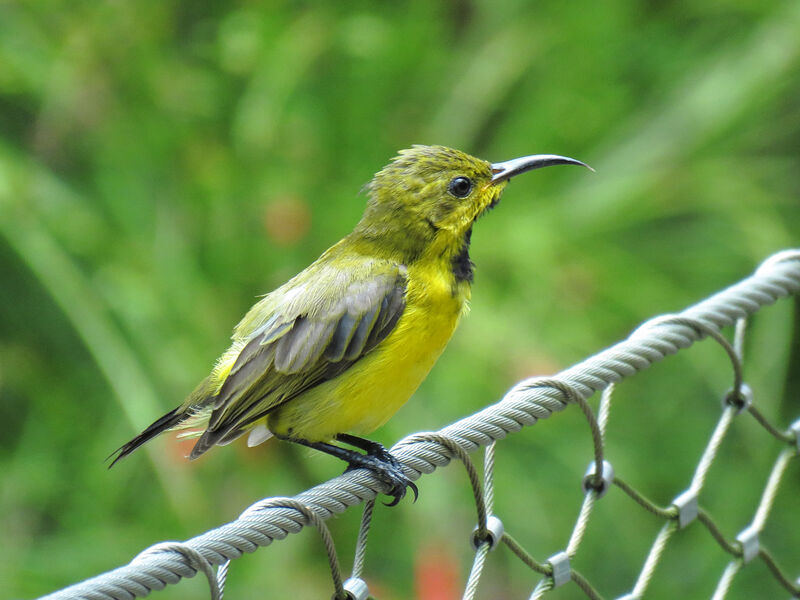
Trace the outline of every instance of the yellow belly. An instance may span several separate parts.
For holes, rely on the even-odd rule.
[[[328,441],[338,433],[366,434],[386,422],[412,395],[428,374],[454,332],[469,296],[469,286],[466,282],[455,283],[450,273],[440,273],[419,266],[409,268],[409,285],[406,296],[406,307],[393,332],[371,352],[338,377],[317,386],[281,406],[268,416],[268,428],[275,433],[315,441]]]

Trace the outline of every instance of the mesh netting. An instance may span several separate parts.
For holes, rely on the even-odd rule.
[[[608,493],[623,493],[632,503],[664,521],[626,598],[643,598],[669,543],[686,527],[701,527],[731,559],[721,574],[712,598],[724,598],[741,568],[758,561],[767,566],[765,572],[794,597],[800,596],[800,587],[759,540],[790,461],[800,453],[800,418],[787,427],[770,422],[758,409],[758,403],[743,378],[742,352],[748,316],[780,298],[800,292],[800,250],[790,250],[772,256],[750,277],[675,315],[661,316],[646,322],[625,340],[552,377],[528,379],[517,384],[498,402],[437,432],[413,434],[391,448],[412,481],[456,459],[464,464],[473,490],[477,517],[472,539],[475,550],[474,563],[465,586],[464,598],[475,598],[491,551],[504,546],[539,575],[529,598],[540,598],[553,588],[572,584],[590,599],[602,597],[589,580],[572,567],[596,504]],[[165,542],[146,549],[129,564],[47,596],[51,600],[73,598],[125,600],[140,597],[201,572],[208,578],[212,599],[221,599],[230,561],[312,525],[318,529],[329,559],[334,599],[367,599],[369,589],[362,578],[374,501],[385,485],[369,471],[352,471],[291,498],[269,498],[251,505],[234,521],[184,542]],[[613,466],[605,459],[605,436],[615,384],[704,338],[712,338],[730,358],[733,385],[724,398],[718,422],[687,486],[668,506],[657,506],[633,485],[614,474]],[[494,515],[494,454],[496,442],[572,404],[576,404],[586,418],[592,434],[594,457],[583,480],[584,501],[563,550],[539,561],[503,528],[502,515]],[[721,444],[738,419],[752,418],[763,430],[763,435],[777,439],[782,446],[775,459],[750,522],[734,538],[728,538],[699,501],[709,472],[717,456]],[[361,503],[365,504],[350,578],[342,577],[332,537],[325,523],[328,518]],[[483,478],[479,474],[468,453],[484,446]],[[603,392],[596,415],[586,400],[598,390]],[[736,326],[732,344],[721,333],[723,327]]]

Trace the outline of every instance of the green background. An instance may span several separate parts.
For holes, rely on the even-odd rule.
[[[557,372],[623,337],[648,316],[676,311],[749,274],[769,253],[798,244],[800,179],[800,3],[753,0],[384,2],[133,2],[44,0],[0,3],[0,533],[0,578],[9,597],[32,598],[123,564],[151,543],[188,538],[234,518],[261,497],[292,495],[341,472],[340,462],[273,442],[249,450],[242,441],[189,463],[186,446],[165,435],[109,472],[102,459],[182,398],[209,370],[238,319],[255,299],[296,273],[355,225],[364,205],[359,189],[397,150],[415,143],[447,144],[495,162],[530,153],[561,153],[586,161],[598,171],[550,168],[512,181],[500,206],[476,226],[472,255],[477,265],[472,308],[438,365],[412,400],[374,436],[387,445],[413,431],[437,429],[494,401],[521,377]],[[685,488],[719,414],[719,400],[733,379],[723,350],[709,340],[618,386],[607,451],[619,475],[664,505]],[[372,591],[381,598],[458,598],[470,564],[474,508],[464,470],[456,464],[420,481],[420,501],[377,511],[365,568]],[[572,408],[497,445],[496,510],[508,529],[540,561],[565,547],[581,501],[579,481],[591,457],[591,440],[579,410]],[[614,489],[599,505],[574,564],[606,597],[630,591],[661,522]],[[779,446],[745,416],[735,422],[701,499],[730,539],[749,522]],[[329,598],[331,583],[319,537],[311,530],[232,563],[226,598]],[[762,410],[783,428],[798,414],[797,388],[788,384],[793,305],[785,301],[754,319],[745,371]],[[697,523],[674,539],[651,586],[652,598],[709,597],[729,558]],[[799,476],[793,462],[762,539],[794,577],[800,569]],[[503,549],[492,554],[480,597],[527,597],[537,578]],[[785,596],[758,561],[735,579],[731,598]],[[358,516],[356,509],[330,522],[345,569],[349,569]],[[156,595],[160,598],[206,597],[202,575]],[[565,586],[551,597],[580,598],[577,587]]]

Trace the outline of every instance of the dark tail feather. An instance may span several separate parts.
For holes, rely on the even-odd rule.
[[[215,445],[225,445],[230,443],[248,431],[248,426],[262,418],[277,407],[272,407],[271,409],[257,413],[245,419],[238,420],[218,429],[206,429],[195,444],[189,456],[190,460],[194,460],[200,456]]]
[[[231,426],[224,429],[211,431],[206,430],[197,441],[191,451],[189,457],[190,460],[194,460],[200,456],[227,436],[232,430],[236,429],[236,426]]]
[[[166,414],[154,422],[138,435],[111,454],[106,460],[113,458],[109,468],[113,467],[119,460],[128,455],[145,443],[159,434],[177,425],[192,415],[190,411],[179,412],[182,407],[180,406]]]

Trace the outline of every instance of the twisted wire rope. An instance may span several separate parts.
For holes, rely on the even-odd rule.
[[[597,489],[590,488],[584,497],[579,514],[565,550],[570,559],[574,558],[586,532],[591,514],[596,502],[600,495]],[[610,414],[611,402],[615,386],[613,383],[606,387],[603,391],[599,408],[597,422],[597,427],[602,445],[605,438],[605,432]],[[600,473],[602,469],[602,465],[595,468],[595,473]]]
[[[790,460],[796,453],[794,449],[788,448],[781,452],[772,469],[765,487],[755,515],[752,522],[752,526],[758,531],[762,531],[772,507],[777,494],[779,485]]]
[[[468,453],[565,409],[569,399],[563,390],[567,387],[583,399],[689,346],[714,331],[729,326],[783,297],[800,292],[800,250],[786,250],[767,259],[753,275],[665,320],[657,318],[642,325],[627,339],[598,353],[551,378],[561,382],[560,388],[536,386],[537,378],[521,381],[498,402],[437,432]],[[129,564],[45,596],[47,600],[85,599],[90,600],[132,600],[196,574],[199,557],[209,565],[220,565],[302,530],[311,520],[294,508],[263,506],[263,501],[246,510],[236,520],[181,543],[182,551],[144,552]],[[385,490],[384,485],[373,473],[356,469],[295,496],[293,500],[323,521],[353,506],[372,499]],[[448,464],[454,455],[448,448],[437,442],[402,440],[391,449],[412,481]]]
[[[605,492],[598,482],[603,479],[602,473],[604,469],[603,454],[603,448],[605,440],[605,432],[610,414],[610,406],[616,384],[612,383],[603,389],[597,419],[585,400],[581,404],[581,408],[591,428],[594,445],[594,475],[587,475],[584,481],[586,486],[584,497],[579,514],[568,541],[565,552],[570,561],[574,558],[586,532],[591,514],[596,502]],[[551,575],[539,579],[528,600],[538,600],[555,587],[554,579]],[[580,586],[580,579],[575,578],[576,572],[570,568],[570,578]],[[591,592],[585,592],[591,597]]]
[[[469,574],[462,600],[474,600],[477,593],[477,589],[481,578],[488,554],[491,548],[489,542],[484,542],[478,547],[473,564]]]
[[[363,573],[365,563],[367,542],[375,503],[374,499],[366,501],[364,508],[357,538],[352,570],[351,575],[352,578],[360,578]]]
[[[473,464],[466,454],[459,456],[463,462],[469,474],[478,511],[478,524],[473,534],[473,542],[476,552],[472,567],[469,574],[462,600],[473,600],[477,593],[478,585],[482,576],[488,554],[501,540],[492,538],[487,529],[487,517],[492,515],[494,503],[494,460],[496,443],[492,441],[486,448],[484,454],[484,471],[483,490],[480,489],[480,482],[476,479],[477,473]]]
[[[728,564],[712,596],[712,600],[723,600],[727,594],[731,586],[734,577],[742,565],[741,561],[736,561]]]

